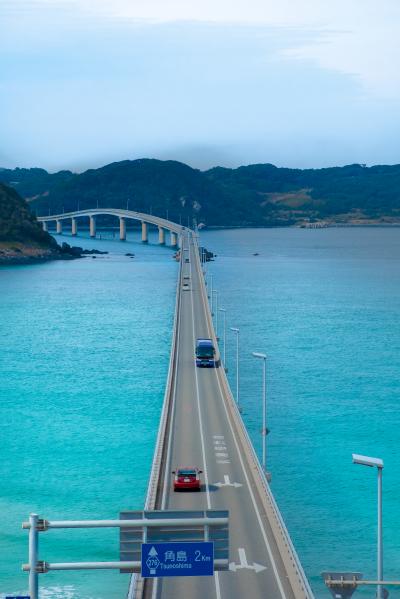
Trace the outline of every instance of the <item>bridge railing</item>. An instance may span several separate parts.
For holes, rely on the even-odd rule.
[[[154,510],[156,506],[157,497],[159,489],[159,483],[162,479],[161,472],[163,464],[162,460],[165,444],[167,427],[171,412],[171,403],[174,380],[176,373],[176,365],[177,353],[176,349],[178,330],[178,322],[180,311],[182,279],[182,251],[181,256],[177,281],[175,310],[174,314],[173,329],[169,366],[160,420],[149,480],[144,510]],[[132,574],[127,596],[127,599],[132,599],[141,595],[143,580],[136,574]]]
[[[315,599],[308,581],[277,504],[274,498],[262,467],[233,396],[224,368],[219,368],[218,372],[224,393],[224,398],[228,400],[226,404],[229,410],[243,447],[246,453],[248,462],[255,466],[263,489],[263,496],[267,501],[268,514],[274,519],[270,524],[274,524],[273,531],[280,554],[284,563],[289,566],[288,575],[293,589],[296,593],[296,597],[302,597],[306,599]],[[206,314],[210,333],[216,348],[218,346],[207,296],[207,294],[198,251],[196,253],[201,282],[201,290],[206,310]],[[197,247],[197,239],[193,235],[195,246]]]
[[[164,218],[148,214],[135,211],[116,208],[93,208],[76,211],[51,215],[38,216],[37,218],[38,222],[49,222],[67,220],[74,218],[97,216],[106,215],[147,222],[145,223],[161,227],[177,234],[182,234],[183,231],[188,230],[184,226]]]

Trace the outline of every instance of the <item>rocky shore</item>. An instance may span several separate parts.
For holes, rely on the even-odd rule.
[[[39,245],[33,244],[28,245],[20,242],[0,242],[0,266],[11,265],[30,264],[54,260],[71,260],[81,258],[87,255],[109,254],[107,252],[94,249],[90,250],[64,243],[60,246],[52,247],[43,247]]]

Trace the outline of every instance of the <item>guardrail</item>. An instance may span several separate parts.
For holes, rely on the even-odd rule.
[[[174,314],[173,331],[168,374],[160,420],[150,475],[145,503],[145,510],[151,510],[155,509],[157,499],[158,485],[161,478],[162,458],[164,451],[165,432],[166,432],[171,410],[171,404],[173,384],[176,373],[176,348],[178,329],[178,323],[181,299],[182,271],[182,258],[183,252],[181,252],[177,282],[175,310]],[[141,594],[143,582],[135,573],[131,578],[127,596],[127,599],[133,599]],[[180,245],[182,246],[182,239]]]
[[[232,419],[248,458],[255,466],[260,479],[269,510],[270,515],[272,515],[277,530],[273,531],[280,554],[285,564],[289,563],[291,567],[288,571],[289,578],[294,592],[297,588],[296,597],[302,597],[306,599],[314,599],[313,593],[299,559],[279,509],[271,491],[266,477],[245,426],[229,385],[224,368],[219,368],[217,374],[220,378],[224,393],[224,399],[229,400],[225,403],[229,409]],[[198,252],[196,252],[197,265],[200,273],[201,289],[206,310],[206,315],[210,333],[216,347],[218,347],[205,285]],[[196,237],[192,235],[196,249],[198,246]]]

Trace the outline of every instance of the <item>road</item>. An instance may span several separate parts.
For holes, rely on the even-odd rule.
[[[213,337],[197,250],[191,235],[185,235],[183,242],[183,256],[190,256],[189,262],[183,260],[182,275],[190,275],[190,290],[182,291],[178,325],[176,374],[172,395],[170,433],[166,450],[166,472],[156,504],[156,509],[228,509],[230,520],[230,570],[215,573],[214,577],[194,578],[174,578],[145,582],[143,597],[155,599],[213,599],[256,598],[285,599],[312,597],[307,591],[301,591],[289,581],[293,579],[293,567],[282,559],[266,508],[265,498],[259,484],[254,464],[249,461],[238,436],[236,426],[231,414],[223,379],[225,375],[222,368],[196,368],[194,358],[195,341],[199,337]],[[197,466],[203,470],[203,485],[200,493],[173,493],[171,471],[180,466]]]

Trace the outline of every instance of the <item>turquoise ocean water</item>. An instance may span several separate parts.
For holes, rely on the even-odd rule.
[[[287,229],[208,231],[201,233],[201,242],[219,255],[208,267],[219,293],[219,305],[227,310],[227,326],[240,327],[241,359],[241,394],[243,417],[258,452],[261,448],[261,364],[250,355],[253,350],[268,354],[268,463],[273,476],[272,488],[317,598],[329,596],[318,575],[325,569],[362,571],[367,578],[374,578],[376,557],[376,472],[350,463],[352,451],[384,458],[384,526],[385,578],[400,577],[399,439],[400,305],[400,230],[383,228],[313,230]],[[80,245],[110,249],[108,257],[0,269],[0,314],[1,478],[0,590],[4,595],[26,590],[26,575],[20,572],[20,564],[27,559],[27,535],[19,526],[32,509],[49,518],[115,518],[120,508],[142,508],[167,373],[177,268],[169,250],[155,245],[79,238]],[[40,578],[45,599],[119,599],[125,596],[128,577],[115,573],[50,573]],[[49,531],[41,536],[41,557],[53,561],[94,559],[111,560],[117,557],[118,541],[116,532]],[[227,334],[229,376],[234,389],[234,338]],[[354,596],[374,597],[372,590]],[[136,252],[134,260],[123,255],[128,251]],[[400,591],[391,590],[390,597],[400,598]]]

